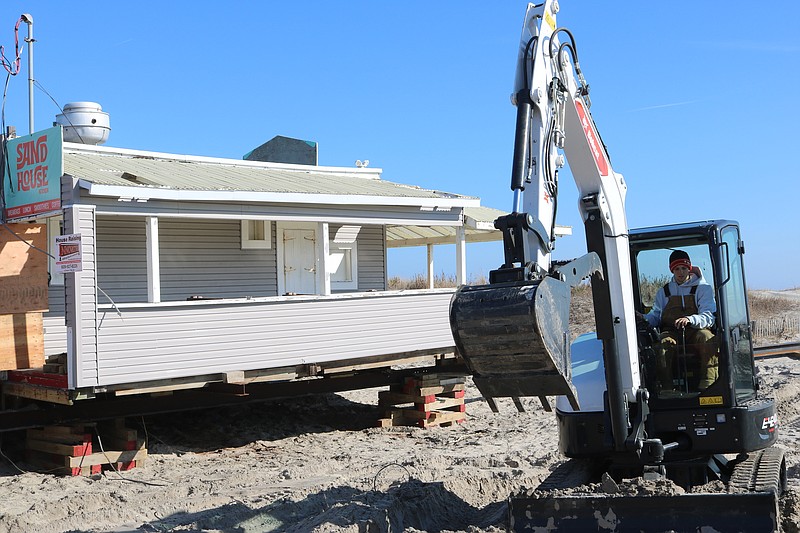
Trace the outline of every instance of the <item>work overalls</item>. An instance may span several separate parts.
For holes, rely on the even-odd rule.
[[[667,284],[663,288],[668,299],[661,315],[661,343],[665,353],[663,360],[658,362],[659,377],[664,388],[672,388],[672,364],[675,354],[683,353],[687,355],[695,354],[699,359],[699,369],[700,373],[698,386],[699,390],[704,390],[718,378],[718,363],[717,346],[714,334],[707,328],[700,329],[689,325],[685,329],[685,351],[681,348],[684,341],[683,333],[675,328],[675,321],[679,318],[699,313],[694,296],[698,286],[693,286],[689,295],[671,295]]]

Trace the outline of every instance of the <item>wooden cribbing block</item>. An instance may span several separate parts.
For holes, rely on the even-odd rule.
[[[415,404],[417,411],[428,412],[442,410],[450,410],[450,409],[464,412],[465,409],[464,398],[438,398],[434,396],[432,401],[420,404]]]
[[[82,457],[67,457],[67,466],[72,467],[80,466],[101,465],[122,462],[128,462],[146,459],[148,451],[144,448],[140,450],[118,451],[112,451],[98,452]]]
[[[461,423],[466,419],[466,412],[438,412],[433,414],[430,418],[419,420],[419,426],[424,428],[446,424]]]
[[[454,377],[450,377],[446,379],[438,379],[433,375],[424,375],[424,378],[414,377],[409,377],[405,379],[402,389],[404,393],[413,393],[422,395],[437,394],[455,391],[464,390],[466,378],[464,376]]]
[[[409,376],[405,378],[405,382],[414,381],[420,383],[420,386],[424,386],[424,384],[430,384],[443,385],[455,383],[466,383],[466,376],[462,374],[446,373],[420,373],[413,376]]]
[[[145,463],[146,456],[145,441],[139,438],[137,430],[128,428],[124,418],[120,418],[101,423],[98,430],[103,442],[104,446],[110,449],[128,451],[145,451],[135,456],[134,460],[117,461],[112,464],[117,471],[127,471],[137,467],[142,467]]]
[[[25,442],[28,449],[62,456],[85,456],[92,453],[92,445],[91,441],[78,444],[67,444],[28,439]]]
[[[66,374],[66,365],[63,364],[45,363],[42,368],[43,373]]]
[[[126,427],[124,418],[121,418],[103,422],[98,425],[98,433],[104,446],[112,449],[131,450],[143,447],[142,442],[138,438],[138,434],[137,430]]]
[[[415,420],[422,420],[434,417],[440,414],[447,413],[465,413],[465,404],[461,404],[449,407],[448,410],[428,410],[406,409],[402,409],[402,413],[404,417]],[[392,410],[392,412],[396,412],[398,410]]]
[[[421,374],[405,378],[403,383],[391,387],[389,391],[379,391],[379,406],[383,408],[385,418],[379,419],[378,426],[385,427],[404,425],[417,425],[421,427],[429,427],[463,422],[465,418],[465,376],[448,374]]]
[[[390,391],[379,391],[379,405],[395,405],[407,403],[422,404],[427,404],[436,402],[438,398],[454,398],[463,400],[465,391],[463,390],[454,391],[437,394],[432,394],[420,395]]]
[[[48,472],[75,475],[90,475],[100,473],[104,467],[124,471],[144,464],[147,454],[144,441],[139,438],[136,430],[125,427],[123,419],[102,423],[98,429],[97,442],[93,440],[94,427],[81,425],[69,426],[50,426],[39,429],[29,429],[26,433],[26,452],[32,463],[47,469]]]
[[[26,430],[26,439],[36,441],[40,441],[56,443],[68,444],[91,443],[91,434],[87,433],[80,433],[62,432],[58,431],[54,432],[46,429],[30,429]]]
[[[64,457],[59,455],[40,452],[28,449],[26,452],[26,458],[29,463],[39,468],[48,473],[77,476],[87,476],[100,473],[102,469],[102,465],[90,465],[70,467],[65,464]]]
[[[466,418],[466,412],[450,411],[442,411],[430,413],[421,413],[413,411],[403,410],[394,410],[389,413],[389,416],[379,419],[378,427],[383,427],[402,426],[413,425],[425,428],[443,425],[450,425],[454,423],[462,423]]]

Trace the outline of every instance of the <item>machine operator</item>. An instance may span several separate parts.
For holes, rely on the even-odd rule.
[[[718,378],[718,363],[717,346],[714,333],[709,329],[714,326],[716,307],[713,289],[704,278],[700,268],[692,265],[689,255],[684,250],[674,250],[669,257],[669,268],[673,276],[672,280],[658,290],[653,307],[648,313],[640,316],[648,321],[651,326],[660,328],[660,341],[665,356],[658,361],[658,376],[663,388],[670,389],[674,386],[672,367],[676,354],[695,354],[699,359],[699,380],[696,387],[700,390],[705,390]]]

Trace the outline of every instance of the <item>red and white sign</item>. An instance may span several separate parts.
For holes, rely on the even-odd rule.
[[[82,259],[81,234],[73,234],[71,235],[56,236],[54,240],[54,249],[56,253],[55,271],[58,273],[75,272],[82,271]]]
[[[609,172],[609,165],[605,155],[605,151],[595,130],[591,120],[580,99],[575,99],[575,104],[578,115],[590,149],[594,158],[599,173],[603,176],[608,176]]]

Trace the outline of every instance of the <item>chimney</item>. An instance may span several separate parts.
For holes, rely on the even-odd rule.
[[[296,139],[280,136],[275,136],[270,140],[245,155],[242,159],[253,161],[284,163],[293,164],[310,165],[314,166],[318,165],[318,146],[316,142]]]

